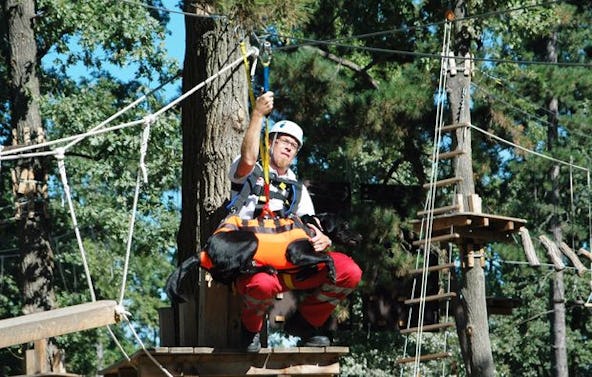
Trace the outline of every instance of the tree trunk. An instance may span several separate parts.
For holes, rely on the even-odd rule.
[[[228,168],[233,158],[239,154],[241,141],[248,122],[247,81],[245,70],[242,64],[228,71],[184,101],[182,107],[183,151],[182,196],[182,217],[178,236],[179,262],[192,255],[211,234],[226,212],[224,205],[230,194],[230,183],[227,176]],[[186,17],[186,49],[183,76],[183,93],[215,74],[232,62],[241,57],[240,40],[234,25],[222,18]],[[202,277],[193,279],[193,288],[199,283],[200,288],[195,294],[195,302],[189,305],[188,311],[194,313],[181,313],[186,309],[180,308],[179,315],[184,318],[192,317],[193,321],[184,320],[179,329],[179,344],[186,345],[226,346],[232,337],[227,326],[232,319],[231,327],[239,333],[238,313],[232,313],[229,307],[235,305],[227,287],[208,286]],[[185,11],[200,13],[207,5],[197,6],[189,1],[185,1]]]
[[[484,377],[494,376],[495,370],[489,336],[489,332],[485,294],[485,278],[483,268],[477,260],[471,267],[468,263],[463,263],[463,271],[464,278],[460,280],[460,292],[458,301],[461,306],[456,308],[456,323],[467,376]],[[459,70],[457,74],[448,78],[447,87],[451,109],[452,124],[471,124],[470,103],[470,89],[471,73]],[[455,175],[463,180],[457,184],[457,193],[462,194],[464,198],[475,193],[473,178],[471,141],[471,129],[467,127],[461,127],[456,130],[456,140],[457,148],[465,152],[456,158],[455,165]],[[465,59],[469,57],[472,36],[461,21],[455,24],[454,52],[456,57],[466,58],[457,62],[459,66],[465,66]],[[465,239],[460,247],[461,257],[465,261],[466,256],[471,252],[480,253],[481,245],[474,244],[471,239]],[[456,1],[455,14],[457,20],[464,18],[466,5],[463,0]]]
[[[551,329],[553,341],[553,376],[558,377],[567,377],[568,373],[565,314],[565,289],[562,271],[557,271],[554,275],[550,288],[551,304],[553,311],[551,315]],[[549,103],[548,149],[551,150],[557,141],[558,133],[558,99],[554,96]],[[560,165],[554,165],[551,170],[550,175],[550,179],[553,188],[551,195],[553,208],[557,208],[561,205],[560,200]],[[558,244],[563,240],[560,220],[556,214],[553,214],[550,223],[550,231],[553,235],[554,241]],[[553,32],[547,43],[547,52],[548,62],[557,63],[557,53],[556,49],[557,33]]]
[[[49,240],[49,222],[47,210],[47,160],[43,157],[19,159],[13,171],[13,191],[15,198],[16,217],[18,221],[23,303],[23,313],[27,314],[47,310],[54,308],[54,295],[52,283],[54,270],[53,254]],[[33,26],[35,15],[35,0],[6,0],[4,12],[7,16],[11,91],[11,119],[13,131],[13,145],[24,145],[45,142],[45,134],[42,124],[38,101],[40,97],[40,88],[37,73],[37,48]],[[38,372],[46,372],[54,365],[59,365],[50,358],[39,360]],[[53,356],[55,348],[50,345],[48,354]]]

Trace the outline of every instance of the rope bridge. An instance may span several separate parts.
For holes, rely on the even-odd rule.
[[[146,354],[166,376],[173,377],[147,350],[129,320],[130,313],[123,307],[124,299],[139,195],[142,184],[148,183],[148,175],[145,162],[151,127],[155,124],[158,117],[226,72],[245,62],[247,57],[253,56],[256,60],[260,51],[252,46],[243,55],[157,111],[138,120],[107,127],[108,124],[145,100],[148,95],[144,95],[88,131],[80,134],[32,145],[9,147],[0,150],[0,161],[15,160],[28,157],[52,156],[57,160],[60,177],[67,201],[73,227],[81,256],[87,283],[91,297],[91,302],[7,319],[0,320],[0,348],[105,326],[115,342],[128,361],[130,359],[109,326],[122,321],[126,322],[131,332]],[[133,203],[130,217],[122,282],[118,301],[110,300],[97,300],[72,198],[66,169],[65,156],[66,151],[86,138],[141,125],[142,127],[140,154]],[[34,150],[53,147],[53,149],[38,152]],[[164,83],[160,88],[169,83]]]

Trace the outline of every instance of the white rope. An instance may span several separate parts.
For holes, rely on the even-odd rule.
[[[128,362],[131,362],[131,359],[119,341],[109,325],[106,326],[106,327],[112,339],[115,343],[117,347],[118,347],[120,351],[124,356]],[[136,368],[132,363],[132,365],[133,366],[135,370]]]
[[[145,117],[145,122],[142,137],[140,151],[140,169],[142,173],[144,183],[147,183],[148,181],[147,169],[145,163],[145,157],[147,152],[148,142],[150,134],[150,129],[152,124],[156,122],[156,117],[152,115]]]
[[[0,152],[0,160],[12,160],[27,157],[32,157],[55,154],[55,152],[35,152],[27,154],[12,155],[21,151],[23,151],[47,147],[66,142],[78,139],[80,137],[87,138],[85,137],[100,135],[105,133],[143,124],[145,120],[141,119],[114,126],[90,131],[80,134],[71,136],[42,143],[30,145],[12,149],[3,156]]]
[[[448,61],[450,49],[450,42],[451,24],[447,21],[444,25],[444,35],[442,44],[440,74],[439,81],[436,119],[432,155],[432,166],[430,178],[430,189],[428,193],[424,207],[424,211],[427,211],[427,217],[422,218],[420,233],[420,238],[425,237],[423,252],[423,266],[422,281],[420,297],[420,306],[418,312],[418,325],[413,376],[419,375],[423,330],[423,324],[425,308],[425,299],[427,291],[427,268],[429,265],[429,254],[431,247],[431,240],[429,236],[431,234],[433,221],[433,211],[435,199],[435,183],[438,173],[439,148],[441,141],[441,128],[443,124],[443,110],[447,72]],[[411,328],[411,320],[413,311],[411,306],[408,311],[407,328]],[[411,297],[415,299],[415,293],[417,282],[417,278],[415,278],[412,286]],[[405,340],[403,354],[407,357],[408,339],[406,336]],[[416,269],[419,268],[420,254],[416,260]],[[400,375],[403,377],[404,367],[400,369]]]
[[[150,91],[123,108],[90,130],[93,131],[100,129],[112,121],[136,106],[146,100],[148,96],[158,91],[178,78],[180,78],[178,74]],[[6,151],[6,153],[2,153],[2,148],[0,148],[0,161],[4,159],[1,156],[14,154],[30,150],[44,147],[54,145],[61,142],[72,141],[64,149],[68,149],[77,143],[83,140],[84,136],[80,135],[80,137],[75,135],[68,139],[59,139],[38,144],[23,146]],[[39,154],[34,154],[30,157],[43,156]],[[29,157],[28,155],[20,155],[20,158]],[[53,154],[51,152],[45,155]]]
[[[76,140],[77,142],[87,137],[99,135],[109,132],[139,125],[146,123],[144,118],[115,126],[99,129],[96,128],[80,134],[41,143],[19,147],[20,148],[13,148],[8,151],[0,151],[0,161],[18,159],[26,157],[32,157],[39,156],[39,153],[54,154],[53,152],[38,152],[24,155],[20,154],[16,156],[11,156],[25,151],[47,147],[62,143]],[[219,71],[180,96],[151,115],[157,117],[171,108],[214,80],[219,76],[243,62],[243,56],[224,67]],[[246,57],[256,54],[257,50],[254,48],[250,48]]]
[[[156,117],[147,117],[146,120],[142,136],[139,168],[138,170],[134,195],[132,211],[130,218],[128,233],[128,237],[126,245],[126,252],[124,266],[124,270],[122,276],[122,281],[119,299],[119,304],[123,306],[123,302],[126,288],[127,277],[129,268],[129,263],[135,225],[135,221],[137,213],[137,208],[141,184],[141,176],[146,184],[148,180],[145,163],[145,157],[147,150],[150,128],[151,124],[155,121]]]
[[[148,351],[143,342],[133,327],[127,316],[125,311],[122,311],[118,314],[126,321],[131,332],[145,353],[156,366],[168,377],[173,377],[173,375],[161,364],[156,359],[152,354]]]
[[[433,219],[434,215],[433,210],[435,205],[436,189],[435,183],[438,176],[439,150],[442,139],[442,134],[441,129],[443,125],[444,107],[444,102],[442,97],[438,103],[439,103],[435,128],[435,140],[433,148],[432,163],[432,172],[430,180],[429,200],[428,198],[429,207],[427,214],[422,220],[422,224],[426,221],[426,228],[424,236],[422,282],[421,286],[420,303],[418,314],[418,321],[417,338],[415,359],[414,376],[419,375],[420,359],[422,353],[423,339],[423,324],[425,317],[425,299],[427,292],[427,284],[429,261],[429,255],[431,251],[431,236],[433,228]],[[444,31],[445,33],[442,52],[441,69],[438,91],[442,96],[445,90],[447,77],[446,65],[450,50],[451,24],[447,23]]]
[[[193,94],[195,92],[200,89],[214,80],[219,76],[229,70],[242,63],[243,61],[243,57],[240,57],[219,71],[215,74],[193,88],[179,97],[168,105],[158,111],[153,115],[157,116],[166,111],[177,104]],[[250,48],[247,54],[247,58],[248,57],[256,53],[256,48]]]
[[[42,143],[15,148],[6,153],[0,148],[0,161],[45,155],[55,155],[68,204],[76,237],[81,254],[84,269],[91,296],[92,302],[96,301],[92,280],[71,196],[71,192],[67,178],[64,161],[66,149],[89,137],[138,125],[143,123],[144,126],[140,151],[140,159],[132,212],[129,227],[129,234],[126,249],[126,253],[118,308],[116,308],[117,315],[126,320],[132,333],[147,355],[167,377],[173,377],[171,373],[162,366],[148,351],[131,324],[123,307],[123,302],[127,278],[131,248],[141,181],[141,177],[147,182],[147,171],[145,161],[151,125],[156,121],[157,117],[214,80],[223,73],[243,62],[245,58],[241,57],[219,71],[153,114],[146,116],[142,119],[110,127],[102,128],[108,123],[145,99],[140,98],[89,131],[81,134]],[[70,141],[66,147],[60,147],[52,151],[47,151],[19,154],[24,151],[43,148],[51,146]],[[128,361],[131,360],[108,325],[109,333]],[[257,53],[256,48],[251,48],[246,57]]]
[[[445,322],[450,322],[450,300],[446,300],[445,307]],[[449,331],[446,329],[444,332],[444,337],[443,341],[444,345],[444,352],[448,352],[448,339]],[[447,279],[447,292],[450,292],[451,288],[451,283],[453,271],[449,271]],[[450,264],[452,263],[452,253],[453,251],[452,244],[449,244],[448,254],[448,258],[447,262]],[[443,359],[441,363],[442,367],[442,371],[441,375],[443,376],[447,375],[444,373],[446,372],[444,360]]]
[[[70,214],[79,248],[87,281],[91,296],[93,303],[96,299],[92,279],[88,265],[86,256],[75,212],[71,196],[71,191],[69,186],[64,163],[64,152],[63,148],[58,148],[56,151],[56,158],[58,163],[58,167],[62,183],[67,200]]]
[[[490,132],[484,130],[470,123],[468,126],[486,135],[504,143],[528,153],[534,154],[535,155],[560,164],[584,171],[589,172],[589,169],[578,165],[573,164],[569,162],[561,160],[527,148],[521,146],[510,141],[504,139]]]

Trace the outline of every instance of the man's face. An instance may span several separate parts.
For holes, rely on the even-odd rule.
[[[283,174],[289,168],[299,149],[299,145],[296,139],[289,135],[280,133],[276,135],[270,135],[270,141],[272,144],[270,145],[272,161],[278,173]]]

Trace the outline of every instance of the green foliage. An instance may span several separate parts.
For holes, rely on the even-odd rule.
[[[178,64],[167,55],[163,43],[168,15],[136,5],[118,2],[75,2],[47,0],[37,2],[38,12],[35,28],[38,43],[42,96],[39,100],[48,139],[53,140],[87,131],[177,73]],[[122,284],[132,204],[139,166],[142,125],[84,139],[66,150],[65,165],[79,228],[97,299],[119,300]],[[123,304],[130,313],[133,326],[147,345],[156,344],[158,320],[156,310],[165,304],[164,283],[171,270],[180,208],[178,204],[181,148],[178,113],[171,111],[159,117],[151,127],[151,135],[146,156],[148,180],[141,188]],[[49,211],[52,223],[51,238],[55,259],[54,286],[59,307],[91,301],[79,247],[56,165],[52,165],[49,180]],[[57,338],[56,342],[66,352],[66,367],[70,373],[92,374],[123,356],[105,330],[90,330]],[[0,279],[1,318],[19,316],[21,307],[17,284],[18,258],[2,258],[3,273]],[[2,174],[3,193],[0,206],[3,219],[0,247],[5,250],[16,246],[15,223],[9,220],[13,215],[10,174]],[[140,119],[164,106],[162,96],[157,93],[147,96],[145,101],[109,124],[113,125]],[[0,351],[1,373],[9,375],[22,374],[20,346]],[[112,329],[129,354],[139,346],[128,329],[119,324]],[[5,136],[10,132],[8,106],[2,116],[1,133]],[[11,102],[7,92],[1,91],[3,105]],[[11,164],[3,161],[3,173],[9,172]],[[0,72],[7,72],[7,61],[0,63]],[[3,87],[7,87],[8,76],[2,75]]]
[[[439,60],[385,51],[389,49],[439,54],[445,5],[442,1],[384,1],[348,2],[341,0],[267,1],[209,1],[205,6],[248,29],[279,33],[268,38],[275,46],[271,67],[271,88],[276,94],[274,118],[290,118],[305,128],[305,144],[299,155],[298,170],[300,177],[329,181],[349,181],[353,190],[352,226],[366,237],[363,246],[351,252],[365,272],[359,295],[376,287],[402,284],[401,274],[412,266],[416,256],[409,244],[409,224],[422,202],[402,197],[387,209],[361,199],[361,184],[383,183],[419,187],[428,180],[435,120],[435,93],[438,86]],[[36,25],[41,58],[49,51],[56,52],[42,73],[42,111],[49,136],[53,139],[88,130],[146,91],[145,80],[170,78],[177,68],[161,47],[168,15],[120,2],[74,2],[42,0]],[[589,68],[488,62],[478,62],[472,89],[472,123],[519,145],[588,168],[590,157],[589,125],[592,84]],[[118,298],[133,194],[137,174],[140,127],[89,138],[70,150],[65,163],[97,295],[101,298]],[[484,212],[526,218],[540,260],[546,261],[546,253],[535,237],[549,232],[549,223],[559,219],[564,240],[576,248],[589,246],[587,176],[580,170],[560,166],[558,180],[551,182],[548,175],[556,164],[473,131],[473,155],[476,189],[483,199]],[[163,282],[171,269],[178,212],[174,199],[178,197],[180,150],[177,114],[168,114],[153,126],[147,161],[150,180],[141,193],[125,301],[137,331],[148,344],[155,344],[156,309],[161,303]],[[523,302],[510,316],[489,316],[491,339],[498,376],[551,376],[552,357],[549,309],[550,285],[554,271],[509,263],[526,261],[519,241],[488,247],[487,295],[517,298]],[[546,45],[552,32],[556,32],[559,62],[590,63],[590,4],[567,0],[553,5],[487,15],[466,21],[475,37],[472,46],[477,57],[546,61]],[[339,334],[340,340],[351,345],[351,353],[342,360],[343,376],[384,376],[399,372],[395,360],[403,354],[404,340],[396,331],[377,333],[364,330],[361,296],[355,296],[350,319],[353,329]],[[54,167],[51,182],[51,209],[57,272],[55,277],[60,305],[89,301],[88,290],[67,208],[62,205],[63,192]],[[590,375],[590,311],[579,304],[590,294],[587,279],[565,272],[568,355],[571,375]],[[67,349],[69,369],[78,373],[93,373],[100,367],[98,357],[103,352],[103,366],[122,356],[106,333],[95,330],[59,338],[60,345]],[[17,262],[5,258],[5,273],[0,278],[0,316],[9,317],[18,314],[20,305],[16,280]],[[532,1],[479,0],[468,3],[468,16],[531,5]],[[1,138],[9,136],[7,67],[0,63]],[[0,352],[4,374],[18,374],[19,347]],[[3,173],[0,211],[5,219],[11,217],[10,178]],[[133,121],[160,107],[160,98],[153,98],[117,122]],[[549,100],[559,98],[557,139],[549,140]],[[127,65],[133,65],[136,76],[128,80],[108,74]],[[83,80],[68,76],[69,69],[80,63],[88,70]],[[426,350],[441,351],[438,336],[428,336]],[[455,363],[462,365],[455,336],[449,337]],[[433,375],[442,368],[431,364],[422,368],[422,375]],[[14,237],[2,237],[0,243],[5,250],[15,246]],[[306,46],[302,37],[330,41]],[[128,338],[129,329],[114,327],[118,337]],[[123,344],[129,353],[136,347],[129,338]],[[552,189],[559,188],[559,202],[551,200]],[[442,164],[443,173],[452,173],[453,166]],[[15,234],[9,222],[2,232]]]

